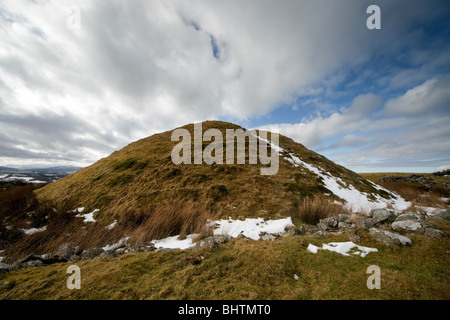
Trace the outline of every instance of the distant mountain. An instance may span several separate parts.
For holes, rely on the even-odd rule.
[[[54,166],[56,167],[38,168],[24,168],[4,167],[0,167],[0,182],[7,183],[18,183],[22,184],[27,183],[47,183],[56,181],[64,177],[81,169],[80,167],[68,166]]]

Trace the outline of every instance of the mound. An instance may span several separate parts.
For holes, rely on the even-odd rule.
[[[272,175],[261,175],[261,168],[268,167],[259,161],[255,164],[249,164],[249,143],[246,143],[246,160],[244,164],[193,164],[176,164],[172,161],[171,152],[180,142],[171,140],[173,129],[136,141],[89,166],[35,191],[39,202],[49,202],[57,208],[73,209],[79,207],[84,207],[88,210],[100,209],[95,216],[96,220],[110,221],[138,208],[154,208],[172,203],[194,203],[204,206],[218,217],[234,218],[253,217],[273,218],[290,216],[293,209],[305,198],[321,197],[339,203],[354,211],[368,210],[387,206],[399,210],[406,209],[408,204],[398,196],[378,186],[349,170],[306,148],[302,145],[285,136],[279,135],[279,146],[275,146],[272,142],[259,138],[258,144],[268,143],[270,152],[276,152],[279,157],[279,165],[277,173]],[[227,129],[244,129],[234,124],[218,121],[207,121],[202,123],[202,133],[209,129],[219,129],[225,138]],[[183,127],[194,137],[194,124],[188,124]],[[203,152],[212,142],[204,141],[201,146]],[[194,138],[191,145],[194,151]],[[194,161],[195,154],[191,154]]]

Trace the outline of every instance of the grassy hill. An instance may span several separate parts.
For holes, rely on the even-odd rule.
[[[276,175],[264,176],[260,174],[261,164],[256,165],[244,164],[202,165],[189,164],[175,165],[171,159],[171,151],[178,142],[171,142],[171,131],[166,131],[135,142],[88,167],[36,191],[37,199],[42,202],[50,202],[58,208],[73,209],[77,207],[84,207],[88,210],[101,209],[96,215],[97,219],[111,222],[130,211],[138,209],[149,210],[175,202],[185,203],[192,202],[206,207],[210,212],[218,217],[280,217],[291,216],[297,205],[306,197],[323,197],[327,193],[330,200],[339,199],[324,187],[323,181],[317,175],[302,167],[295,167],[281,154],[279,170]],[[285,150],[296,155],[309,164],[320,166],[323,170],[341,179],[344,184],[351,184],[361,191],[380,194],[372,185],[355,173],[340,166],[284,136],[280,136],[280,146]],[[230,123],[215,121],[203,122],[203,131],[212,128],[220,129],[225,137],[225,129],[236,129],[241,127]],[[193,123],[183,127],[193,135]],[[209,142],[203,142],[204,149]],[[248,145],[246,151],[248,157]]]

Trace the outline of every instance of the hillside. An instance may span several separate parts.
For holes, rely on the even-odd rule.
[[[287,137],[280,135],[279,143],[281,148],[278,174],[265,176],[260,174],[261,164],[249,165],[247,156],[246,164],[211,164],[185,164],[175,165],[171,159],[171,151],[178,142],[171,142],[172,131],[166,131],[132,143],[93,164],[36,191],[38,201],[49,202],[59,208],[72,209],[83,206],[87,211],[99,209],[94,218],[107,222],[111,222],[132,210],[143,208],[153,208],[176,202],[201,204],[218,217],[284,217],[291,216],[297,205],[306,197],[326,197],[331,201],[338,201],[344,204],[350,199],[355,201],[355,195],[351,193],[349,199],[343,199],[339,190],[354,192],[360,197],[363,191],[367,201],[377,201],[377,207],[384,201],[386,205],[394,195],[378,188],[352,171],[338,165]],[[236,129],[241,127],[230,123],[215,121],[203,122],[203,132],[211,128],[217,128],[225,135],[225,129]],[[193,135],[193,123],[183,127]],[[203,142],[203,149],[207,146],[209,142]],[[246,151],[248,156],[248,145]]]

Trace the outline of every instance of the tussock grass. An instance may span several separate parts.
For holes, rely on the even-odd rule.
[[[184,239],[186,235],[195,233],[204,234],[206,225],[208,219],[212,219],[212,214],[203,206],[193,203],[184,203],[177,202],[170,204],[165,204],[157,207],[151,206],[147,208],[130,210],[126,216],[120,216],[119,225],[130,238],[130,242],[142,243],[156,239],[160,239],[171,236],[180,235],[180,239]]]
[[[182,238],[189,234],[195,233],[199,234],[198,239],[208,236],[210,231],[205,228],[208,219],[213,219],[214,215],[203,205],[190,202],[174,202],[137,209],[129,209],[126,215],[119,215],[116,226],[111,229],[106,227],[113,221],[100,220],[94,223],[84,223],[82,218],[76,217],[77,213],[72,210],[56,210],[47,203],[38,203],[33,194],[34,186],[12,188],[0,193],[0,198],[4,200],[5,205],[0,207],[2,221],[6,221],[8,225],[0,224],[0,231],[2,236],[0,240],[0,250],[5,250],[6,258],[5,262],[10,263],[22,258],[31,253],[41,254],[54,252],[61,244],[69,243],[83,250],[114,243],[126,236],[130,237],[129,242],[141,243],[170,236],[178,235]],[[45,225],[47,230],[29,235],[24,233],[19,229],[39,228]]]
[[[320,222],[318,220],[333,216],[343,213],[349,213],[340,205],[332,203],[325,198],[321,197],[310,198],[308,197],[298,204],[297,209],[293,217],[294,221],[301,221],[301,222],[314,225]]]

